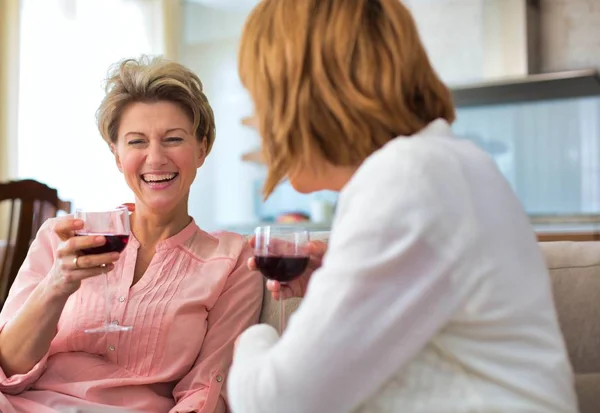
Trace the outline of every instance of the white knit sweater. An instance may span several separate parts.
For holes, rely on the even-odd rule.
[[[396,139],[371,156],[342,191],[326,257],[321,269],[313,275],[306,295],[281,339],[270,325],[253,326],[240,337],[228,383],[229,404],[234,413],[577,413],[572,373],[554,309],[549,277],[529,222],[511,189],[489,157],[469,142],[455,138],[446,122],[438,119],[414,137]]]

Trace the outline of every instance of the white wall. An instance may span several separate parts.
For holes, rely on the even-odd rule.
[[[190,212],[201,227],[208,229],[216,229],[222,227],[255,222],[254,207],[254,181],[264,173],[261,168],[241,161],[241,154],[255,149],[259,144],[259,138],[256,132],[240,123],[241,119],[253,113],[251,101],[241,84],[237,72],[237,52],[239,35],[246,15],[212,10],[195,4],[184,4],[185,22],[184,44],[182,48],[181,61],[197,73],[204,84],[206,93],[215,113],[217,129],[215,145],[205,164],[201,169],[191,191],[190,200]]]
[[[600,69],[600,0],[541,0],[541,11],[542,59],[541,63],[542,71],[555,71],[595,67]]]
[[[183,21],[182,34],[183,40],[186,45],[192,45],[226,39],[238,38],[241,34],[243,26],[247,16],[247,12],[234,12],[209,8],[193,2],[184,2],[182,6]]]
[[[497,34],[503,36],[514,36],[518,39],[520,35],[513,33],[519,27],[501,23],[501,16],[494,22],[495,15],[486,15],[490,10],[491,0],[403,0],[413,14],[419,28],[422,39],[434,66],[438,71],[443,80],[451,84],[483,79],[495,68],[485,68],[490,51],[486,44],[486,33],[490,34],[489,27],[484,30],[483,23],[499,23]],[[547,72],[596,67],[600,69],[600,0],[540,0],[540,71]],[[495,65],[511,63],[491,61]],[[493,0],[507,2],[516,0]]]
[[[403,2],[411,11],[418,27],[422,41],[428,53],[432,64],[440,76],[445,82],[458,84],[480,80],[484,77],[484,47],[482,35],[483,31],[483,2],[488,0],[407,0]]]

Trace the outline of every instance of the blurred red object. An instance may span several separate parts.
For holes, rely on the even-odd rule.
[[[130,213],[135,211],[135,204],[133,203],[124,203],[118,206],[121,207],[126,207]]]
[[[301,212],[288,212],[290,213],[285,213],[280,215],[276,218],[276,222],[279,223],[292,223],[305,222],[310,220],[310,217],[308,215]]]

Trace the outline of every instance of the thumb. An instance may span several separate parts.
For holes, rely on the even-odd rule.
[[[316,240],[310,242],[310,252],[313,254],[317,256],[321,256],[321,257],[326,253],[327,249],[327,243],[326,243],[322,241]]]

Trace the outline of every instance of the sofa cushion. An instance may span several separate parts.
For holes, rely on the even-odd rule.
[[[575,377],[575,384],[579,406],[579,413],[598,413],[600,410],[600,373],[596,373],[594,374],[577,374]]]
[[[271,293],[265,288],[260,319],[260,323],[265,323],[272,326],[278,330],[279,328],[279,318],[280,304],[271,297]],[[286,320],[289,320],[290,317],[300,304],[301,299],[297,298],[292,298],[284,301]]]
[[[559,320],[575,373],[600,373],[600,242],[562,242],[544,242],[540,244],[547,263],[552,281],[553,293]]]

